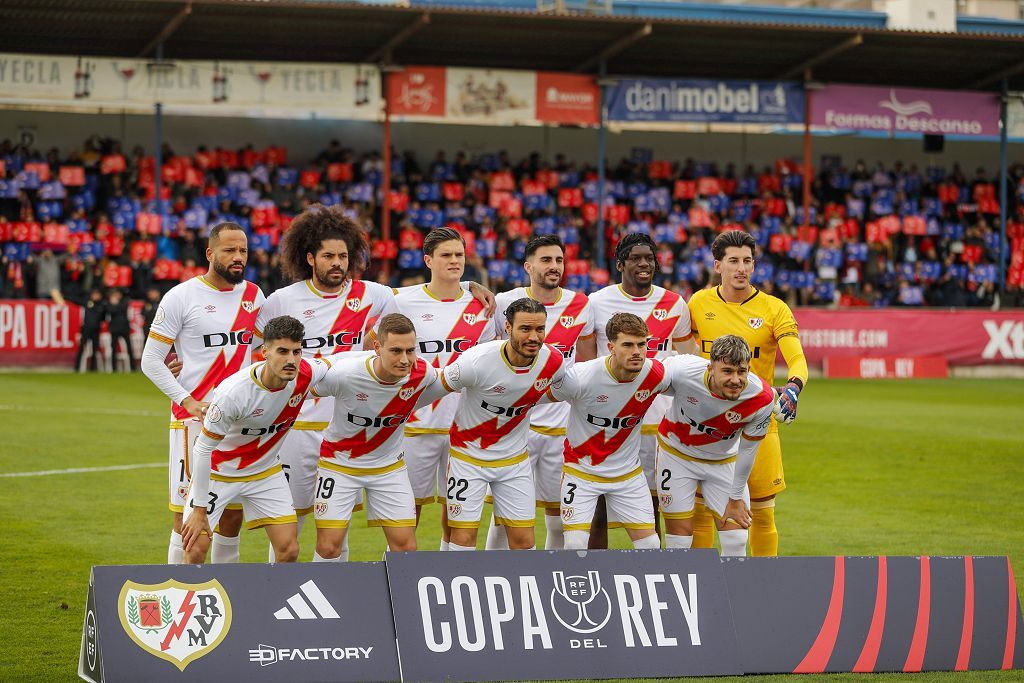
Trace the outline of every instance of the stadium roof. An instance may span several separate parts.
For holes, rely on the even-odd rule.
[[[870,25],[805,24],[790,13],[778,14],[778,21],[750,18],[642,17],[622,14],[561,16],[493,5],[449,7],[434,3],[414,3],[411,7],[313,0],[5,0],[0,5],[3,51],[47,54],[152,57],[158,42],[164,42],[164,58],[278,61],[381,62],[518,69],[595,72],[602,55],[607,58],[608,74],[716,78],[800,78],[809,66],[816,81],[941,88],[997,90],[1005,76],[1012,90],[1024,90],[1024,38],[980,24],[970,32],[938,33],[887,30]]]

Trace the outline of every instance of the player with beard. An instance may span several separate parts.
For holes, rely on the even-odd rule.
[[[559,350],[564,357],[567,371],[576,362],[584,362],[597,357],[597,350],[593,316],[587,295],[560,287],[565,269],[563,243],[557,235],[534,236],[526,246],[524,268],[530,277],[531,285],[497,295],[496,331],[499,338],[506,338],[504,312],[512,302],[524,297],[530,298],[542,304],[547,316],[545,343]],[[531,412],[528,448],[534,475],[537,507],[545,510],[545,549],[562,549],[563,535],[559,504],[564,442],[569,414],[569,405],[560,403],[540,405]],[[487,536],[487,549],[507,549],[507,538],[502,526],[493,522]]]
[[[255,323],[265,298],[258,286],[243,279],[248,253],[246,232],[236,223],[225,222],[215,226],[210,232],[206,255],[210,265],[207,273],[177,285],[167,292],[155,314],[142,356],[142,371],[172,401],[169,446],[169,507],[174,516],[167,563],[176,564],[183,562],[181,525],[190,479],[190,450],[199,433],[202,419],[214,389],[225,379],[249,363]],[[238,535],[242,520],[241,510],[238,506],[225,510],[213,539],[212,562],[217,563],[238,562]],[[181,366],[177,378],[164,363],[173,347]]]
[[[544,305],[525,297],[511,303],[505,310],[507,341],[497,340],[471,348],[442,372],[442,384],[450,391],[461,391],[451,431],[446,495],[449,522],[452,532],[449,551],[474,550],[486,492],[489,485],[493,496],[495,520],[505,526],[510,549],[534,549],[535,490],[527,449],[531,409],[543,398],[548,387],[565,377],[565,359],[560,351],[544,343],[547,316]]]
[[[644,321],[650,332],[647,357],[662,360],[677,353],[694,353],[697,349],[692,336],[689,312],[685,302],[679,294],[654,285],[653,280],[657,267],[657,245],[646,233],[631,233],[621,239],[615,250],[616,268],[621,274],[621,284],[608,286],[591,295],[590,300],[593,308],[598,350],[604,356],[609,342],[605,333],[607,324],[615,313],[632,313]],[[656,489],[655,464],[658,449],[657,429],[672,399],[663,394],[656,399],[647,412],[641,430],[640,458],[651,494],[657,523],[658,499]],[[590,548],[607,548],[605,507],[602,503],[597,509],[590,540]]]
[[[192,565],[204,562],[209,543],[211,525],[215,526],[226,504],[242,503],[249,530],[264,527],[275,551],[275,562],[294,562],[298,556],[297,526],[290,492],[277,455],[282,439],[295,419],[306,393],[327,374],[331,364],[325,360],[307,360],[302,357],[301,345],[304,333],[301,323],[289,316],[281,316],[266,323],[263,349],[266,359],[227,377],[215,391],[204,418],[203,426],[194,450],[195,470],[187,505],[191,512],[183,526],[182,534],[187,561]]]

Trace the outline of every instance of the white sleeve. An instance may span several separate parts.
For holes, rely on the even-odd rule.
[[[215,392],[213,400],[206,413],[202,429],[193,450],[191,479],[192,499],[202,504],[208,497],[211,470],[212,454],[238,417],[236,408],[231,401]]]
[[[345,384],[343,376],[347,364],[338,362],[334,364],[319,378],[311,385],[310,393],[314,396],[322,398],[329,397],[343,398],[345,395]]]
[[[255,335],[261,339],[263,338],[263,332],[269,320],[277,316],[276,311],[280,308],[279,303],[282,297],[278,295],[273,294],[263,302],[261,306],[255,323],[255,327],[254,331]]]
[[[165,360],[171,349],[171,344],[151,335],[147,338],[144,348],[141,361],[141,368],[143,372],[159,390],[169,397],[174,403],[179,404],[191,395],[177,380],[165,364]]]
[[[457,392],[462,390],[468,386],[472,386],[475,382],[477,378],[475,364],[472,362],[476,354],[473,354],[468,360],[465,354],[458,359],[445,367],[440,378],[447,389],[452,392]]]
[[[588,337],[595,333],[594,310],[588,299],[588,303],[584,306],[582,314],[585,320],[583,328],[580,334],[580,337]]]
[[[561,381],[553,382],[548,392],[555,401],[563,401],[570,402],[579,399],[581,386],[575,366],[567,372]]]
[[[680,313],[672,334],[672,343],[684,341],[692,336],[691,320],[689,308],[681,296],[676,303],[675,307]]]
[[[424,381],[428,383],[417,400],[414,409],[416,410],[437,400],[451,393],[440,379],[440,375],[441,371],[432,366],[428,366],[428,374]]]
[[[368,282],[370,292],[372,296],[371,307],[369,315],[369,323],[367,330],[374,328],[376,322],[385,315],[400,312],[395,297],[395,290],[377,283]]]

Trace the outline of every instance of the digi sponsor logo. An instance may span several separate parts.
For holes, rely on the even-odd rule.
[[[203,336],[204,347],[209,348],[215,348],[227,346],[249,345],[252,341],[253,335],[252,331],[246,330],[236,331],[205,334]]]
[[[329,661],[340,661],[354,659],[370,659],[373,646],[367,647],[334,647],[294,648],[269,646],[261,643],[257,648],[249,650],[249,662],[259,663],[263,667],[282,662]]]
[[[567,576],[561,571],[552,572],[550,579],[545,575],[497,576],[456,576],[444,580],[426,575],[418,580],[417,587],[425,647],[431,652],[442,653],[453,651],[477,652],[487,649],[498,651],[509,649],[548,650],[566,646],[571,649],[607,648],[614,639],[627,648],[678,647],[682,638],[694,646],[701,646],[696,574],[659,573],[653,574],[613,574],[606,578],[596,569],[582,575]],[[517,631],[512,642],[505,642],[513,629]],[[565,630],[560,633],[555,624]]]
[[[199,584],[188,584],[171,580],[155,585],[148,585],[125,581],[118,599],[120,621],[127,634],[143,650],[172,664],[182,671],[190,663],[212,651],[223,641],[231,626],[231,606],[227,593],[219,582],[214,580]]]

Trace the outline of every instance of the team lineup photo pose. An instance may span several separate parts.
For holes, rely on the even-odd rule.
[[[211,228],[206,255],[210,265],[207,273],[177,285],[165,294],[155,314],[142,356],[142,371],[172,402],[169,438],[169,507],[174,517],[168,550],[168,564],[183,563],[181,528],[184,508],[188,494],[191,467],[190,454],[214,389],[225,379],[249,364],[257,317],[264,303],[264,296],[258,286],[244,280],[248,249],[246,233],[239,224],[224,222]],[[234,505],[219,516],[219,527],[214,534],[212,559],[214,563],[238,562],[238,536],[242,521],[241,509]],[[165,363],[172,348],[180,365],[177,378]]]
[[[723,557],[746,555],[747,529],[750,523],[749,498],[746,488],[758,446],[768,432],[776,399],[773,387],[750,372],[751,352],[746,342],[736,335],[722,335],[710,346],[710,361],[691,355],[682,355],[667,359],[664,364],[673,396],[671,405],[659,428],[658,488],[666,529],[665,542],[666,548],[689,548],[693,539],[693,519],[697,488],[701,487],[706,507],[716,519]]]
[[[186,560],[190,564],[203,564],[210,544],[211,532],[228,504],[241,503],[248,529],[264,528],[274,549],[276,562],[295,562],[298,555],[297,522],[290,489],[278,456],[283,439],[296,419],[309,389],[327,374],[331,364],[324,359],[304,360],[301,348],[305,333],[301,322],[289,316],[281,316],[268,321],[264,329],[263,353],[266,359],[234,373],[215,390],[193,453],[193,474],[186,509],[190,510],[181,530]]]
[[[725,334],[733,334],[745,339],[751,350],[750,371],[768,386],[773,384],[777,351],[781,352],[787,366],[787,383],[781,388],[776,407],[777,418],[787,424],[795,419],[798,397],[807,383],[808,369],[792,310],[781,300],[758,290],[749,282],[754,271],[756,243],[748,233],[734,230],[721,233],[712,244],[715,272],[721,276],[721,285],[696,292],[688,303],[693,331],[699,342],[700,354],[708,359],[714,340]],[[752,520],[749,536],[751,554],[755,556],[774,556],[778,554],[778,534],[774,516],[775,497],[786,488],[777,420],[773,416],[768,433],[760,446],[749,483]],[[694,524],[694,547],[711,547],[714,541],[711,517],[698,495]]]
[[[557,235],[534,236],[526,245],[524,269],[530,277],[531,285],[500,293],[496,298],[495,332],[499,338],[507,338],[504,312],[512,302],[525,297],[535,300],[542,304],[546,313],[545,343],[562,353],[567,371],[575,363],[595,358],[597,353],[593,314],[587,296],[561,287],[565,267],[563,242]],[[528,450],[534,477],[537,507],[545,510],[545,549],[561,549],[563,545],[559,500],[559,484],[561,477],[564,443],[570,407],[556,403],[538,406],[531,412]],[[504,526],[494,523],[488,531],[487,549],[508,549]]]

